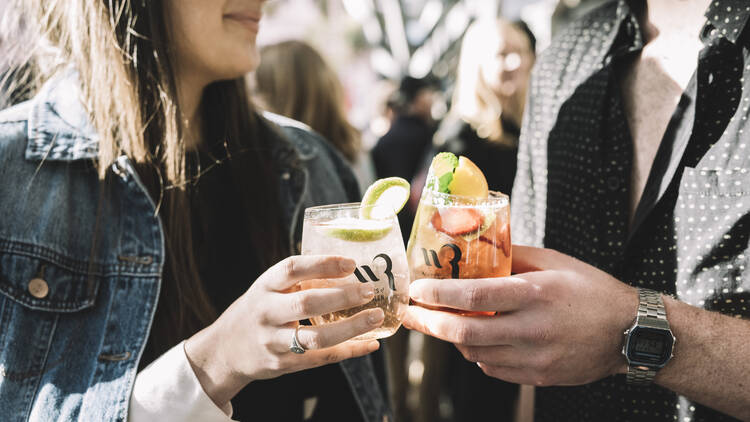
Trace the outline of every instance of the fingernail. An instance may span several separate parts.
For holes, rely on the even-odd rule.
[[[368,351],[371,352],[378,350],[380,345],[378,341],[371,341],[368,345]]]
[[[339,265],[342,272],[350,273],[354,271],[356,265],[354,261],[350,259],[339,260]]]
[[[375,310],[371,312],[367,319],[369,324],[372,325],[378,325],[382,323],[384,319],[384,313],[381,308],[376,308]]]
[[[372,299],[374,296],[374,292],[373,285],[372,287],[369,283],[367,284],[363,284],[360,288],[361,296],[365,299]]]

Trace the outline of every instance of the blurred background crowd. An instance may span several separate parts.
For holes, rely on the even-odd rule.
[[[304,122],[331,142],[353,167],[363,190],[376,178],[400,176],[412,183],[412,202],[399,216],[406,241],[431,157],[440,150],[467,156],[484,171],[491,189],[511,194],[515,170],[516,148],[522,122],[527,83],[536,57],[565,24],[604,2],[600,0],[275,0],[267,3],[258,42],[261,49],[261,66],[247,78],[251,95],[260,108]],[[394,409],[398,421],[509,420],[518,417],[514,400],[502,400],[509,407],[501,408],[497,396],[518,397],[518,387],[483,375],[476,365],[467,361],[449,344],[404,329],[386,341]],[[3,22],[4,27],[18,28],[0,37],[0,73],[13,65],[15,59],[2,48],[23,34],[23,23]],[[0,109],[11,100],[0,98]],[[0,0],[0,15],[7,2]]]

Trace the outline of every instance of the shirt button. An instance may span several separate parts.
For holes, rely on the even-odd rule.
[[[47,283],[44,279],[38,278],[34,278],[29,282],[28,287],[29,293],[34,297],[39,299],[43,299],[47,296],[49,292],[49,288]]]
[[[608,186],[610,190],[615,191],[620,188],[620,183],[619,179],[615,176],[610,176],[607,180],[607,186]]]

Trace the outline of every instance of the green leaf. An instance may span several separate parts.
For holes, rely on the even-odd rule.
[[[449,194],[450,192],[449,188],[448,187],[453,179],[453,174],[451,171],[440,176],[438,180],[438,190],[439,192]]]

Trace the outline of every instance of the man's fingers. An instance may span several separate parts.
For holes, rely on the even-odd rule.
[[[363,305],[371,301],[374,296],[374,290],[371,283],[351,283],[347,282],[338,286],[312,289],[278,295],[281,299],[278,305],[271,309],[267,317],[269,322],[279,325],[351,308]]]
[[[564,254],[552,249],[540,248],[517,245],[512,245],[512,272],[517,274],[555,269],[553,270],[579,269],[588,265],[570,256]]]
[[[311,279],[342,278],[350,274],[354,271],[356,265],[354,260],[342,256],[316,255],[299,255],[289,257],[281,261],[273,266],[262,275],[259,280],[269,290],[282,292],[292,287],[300,281]]]
[[[464,316],[447,312],[430,310],[417,306],[409,306],[404,316],[403,323],[406,327],[443,340],[457,344],[477,346],[488,346],[512,344],[518,338],[519,328],[515,326],[514,319],[503,315],[492,317],[478,317]]]
[[[527,367],[533,362],[534,357],[529,354],[528,350],[523,349],[513,345],[487,346],[469,346],[457,344],[455,346],[461,353],[466,360],[477,363],[481,362],[489,365],[498,366]]]
[[[412,299],[421,304],[446,307],[471,311],[497,311],[504,312],[511,311],[521,308],[531,300],[536,293],[537,286],[522,277],[491,278],[485,279],[422,279],[414,281],[410,286],[409,292]]]
[[[551,259],[550,255],[552,251],[547,249],[524,246],[514,244],[512,247],[512,254],[513,258],[512,265],[512,272],[516,274],[537,271],[541,271],[549,268]]]
[[[525,385],[536,385],[538,386],[547,385],[541,377],[537,376],[533,372],[519,368],[504,366],[496,366],[483,363],[478,363],[479,368],[488,376],[503,380],[508,382]]]

